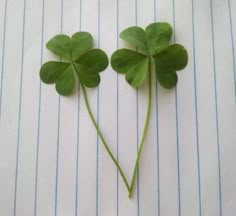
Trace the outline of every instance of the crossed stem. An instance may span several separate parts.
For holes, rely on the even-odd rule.
[[[109,146],[106,141],[95,119],[90,106],[85,86],[81,83],[82,92],[85,100],[85,104],[89,115],[92,122],[107,152],[115,165],[116,166],[119,173],[124,182],[130,197],[131,198],[133,194],[135,182],[136,180],[138,168],[142,150],[144,145],[148,127],[150,119],[151,107],[152,89],[151,68],[151,57],[149,58],[148,69],[148,103],[145,122],[142,135],[141,141],[139,147],[135,164],[131,181],[131,184],[129,184],[126,176],[125,175],[123,170],[120,166],[116,158],[109,147]],[[78,76],[78,71],[76,66],[74,65],[73,64],[74,69]]]

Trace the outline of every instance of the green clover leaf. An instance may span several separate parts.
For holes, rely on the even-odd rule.
[[[73,91],[75,84],[75,76],[77,76],[80,82],[81,92],[84,98],[85,105],[89,116],[98,134],[105,149],[114,163],[118,170],[123,180],[128,191],[130,190],[129,184],[127,179],[115,156],[112,152],[107,142],[104,137],[93,113],[89,102],[89,98],[85,87],[95,87],[99,85],[100,81],[100,77],[99,73],[103,71],[107,68],[108,64],[108,58],[106,54],[102,50],[98,49],[93,49],[93,39],[90,33],[86,32],[80,32],[73,34],[71,38],[69,36],[61,34],[62,35],[57,35],[47,42],[46,46],[49,50],[61,58],[62,61],[50,61],[45,63],[41,66],[40,73],[40,77],[43,82],[47,84],[55,84],[56,90],[59,94],[64,95],[69,95]]]
[[[131,86],[138,88],[148,79],[148,98],[146,115],[142,135],[140,139],[139,147],[133,171],[131,183],[128,188],[130,198],[132,196],[134,188],[141,155],[148,129],[149,121],[150,121],[152,97],[152,64],[154,61],[156,76],[161,85],[165,88],[171,88],[175,86],[178,79],[176,71],[183,69],[187,65],[188,59],[187,51],[180,44],[174,44],[170,45],[170,40],[172,36],[172,28],[170,24],[162,22],[159,23],[153,23],[147,26],[145,30],[137,26],[129,27],[119,34],[121,38],[137,48],[136,50],[124,49],[126,48],[120,49],[114,52],[111,57],[111,65],[114,70],[119,73],[124,74],[127,81]]]
[[[182,46],[178,44],[171,44],[173,45],[168,46],[158,53],[153,56],[155,64],[157,78],[163,87],[167,88],[171,88],[176,85],[178,77],[177,76],[176,71],[181,70],[185,67],[188,61],[188,58],[187,53],[183,46]]]
[[[62,95],[67,95],[71,94],[74,88],[75,84],[75,74],[77,74],[79,81],[83,84],[88,87],[95,87],[99,85],[100,81],[100,77],[99,73],[105,70],[108,65],[108,60],[107,56],[103,50],[97,49],[92,49],[93,45],[93,39],[90,33],[86,32],[78,32],[73,34],[71,38],[68,36],[63,34],[54,36],[46,45],[49,50],[63,59],[67,62],[55,61],[51,61],[47,62],[41,66],[40,73],[40,77],[43,82],[47,84],[51,84],[55,83],[57,92]]]
[[[54,36],[46,45],[47,49],[60,57],[62,61],[50,61],[43,64],[40,70],[40,77],[43,82],[47,84],[55,84],[56,90],[60,95],[69,95],[73,91],[75,84],[76,74],[80,82],[82,93],[84,97],[84,101],[91,120],[106,150],[116,167],[124,182],[130,197],[132,197],[138,170],[141,154],[147,133],[151,114],[152,88],[152,62],[154,62],[157,79],[164,88],[171,88],[175,86],[178,79],[176,71],[181,70],[187,65],[188,59],[187,51],[180,44],[174,44],[170,45],[170,40],[172,36],[172,27],[167,23],[153,23],[147,26],[145,30],[136,26],[127,28],[119,36],[137,48],[137,50],[123,49],[119,49],[112,54],[111,61],[112,68],[119,73],[124,74],[128,83],[134,87],[138,87],[142,85],[147,78],[148,80],[148,97],[147,110],[142,134],[137,155],[134,166],[131,182],[130,184],[124,172],[105,139],[98,124],[95,119],[88,99],[88,95],[85,87],[95,87],[99,85],[100,81],[100,72],[104,71],[108,65],[108,59],[106,54],[100,49],[93,49],[93,39],[89,32],[77,32],[71,37],[62,34]]]
[[[171,88],[175,86],[177,82],[178,77],[177,76],[176,71],[183,69],[187,65],[188,59],[187,51],[184,48],[184,47],[178,44],[174,44],[170,45],[170,40],[172,36],[172,28],[170,24],[166,23],[153,23],[148,25],[145,30],[141,28],[136,26],[130,27],[121,32],[120,37],[128,42],[133,45],[137,47],[138,51],[135,51],[127,49],[120,49],[116,51],[112,54],[111,61],[111,65],[113,69],[119,73],[124,73],[126,77],[127,82],[133,87],[137,87],[141,86],[146,79],[148,74],[150,62],[154,60],[157,77],[161,85],[165,88]]]

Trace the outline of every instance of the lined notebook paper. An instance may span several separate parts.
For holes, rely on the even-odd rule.
[[[0,0],[0,216],[7,216],[231,216],[236,216],[236,58],[236,1],[231,0],[54,0]],[[129,199],[126,189],[115,167],[105,151],[93,127],[86,110],[84,100],[79,87],[71,97],[59,97],[53,86],[40,83],[39,76],[40,65],[44,62],[55,58],[45,47],[45,43],[56,34],[64,33],[70,35],[78,31],[90,31],[94,37],[96,46],[106,51],[109,56],[118,48],[125,47],[117,34],[129,26],[137,25],[144,27],[154,21],[166,21],[172,24],[174,29],[173,40],[185,46],[189,54],[189,62],[186,68],[178,73],[179,77],[177,88],[172,90],[165,90],[153,79],[151,120],[140,164],[137,182],[133,198]],[[142,130],[147,104],[147,85],[142,86],[137,92],[126,83],[124,77],[114,72],[110,66],[102,74],[100,88],[88,90],[89,99],[94,114],[112,150],[118,159],[126,174],[130,180]]]

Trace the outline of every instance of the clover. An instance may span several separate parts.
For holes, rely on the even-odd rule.
[[[66,96],[72,93],[73,89],[75,88],[76,76],[80,83],[86,107],[90,118],[106,150],[116,167],[126,187],[130,198],[133,192],[140,159],[145,140],[150,119],[151,110],[152,88],[152,63],[154,62],[157,78],[162,86],[166,88],[171,88],[175,86],[178,78],[176,72],[184,68],[187,64],[188,59],[187,52],[184,47],[178,44],[174,44],[170,45],[170,40],[172,36],[172,27],[167,23],[153,23],[148,25],[145,31],[141,28],[136,26],[128,28],[121,33],[120,37],[136,47],[138,50],[123,49],[119,49],[112,54],[111,61],[112,68],[119,73],[126,74],[126,79],[130,85],[137,88],[143,84],[148,76],[148,102],[146,116],[140,145],[134,167],[132,179],[130,184],[119,163],[109,147],[93,114],[89,102],[86,87],[92,88],[98,86],[100,82],[100,72],[104,71],[108,65],[108,58],[104,51],[93,48],[93,39],[90,33],[86,32],[77,32],[70,37],[64,34],[58,35],[49,40],[46,46],[53,53],[60,57],[60,61],[48,61],[41,66],[40,73],[40,77],[43,82],[47,84],[55,84],[57,93]]]
[[[170,44],[170,40],[172,36],[172,28],[170,24],[166,23],[153,23],[148,25],[145,30],[140,27],[136,26],[130,27],[121,32],[120,37],[136,47],[137,51],[132,50],[128,49],[120,49],[116,51],[112,54],[111,61],[111,65],[113,69],[119,73],[124,73],[127,81],[131,86],[136,87],[141,86],[148,76],[148,74],[151,69],[151,62],[154,61],[155,66],[155,70],[157,78],[161,85],[165,88],[171,88],[175,86],[177,82],[178,77],[177,76],[176,71],[183,69],[187,65],[188,59],[187,52],[183,46],[179,44]]]
[[[47,84],[51,84],[55,83],[56,89],[58,93],[65,96],[71,94],[75,86],[76,73],[80,82],[80,83],[88,87],[95,87],[99,85],[100,81],[100,77],[99,73],[106,69],[108,65],[108,60],[107,56],[103,50],[97,49],[93,49],[93,39],[90,33],[86,32],[78,32],[73,34],[71,38],[68,36],[63,34],[54,36],[46,45],[47,49],[60,57],[64,61],[49,61],[42,65],[40,71],[40,77],[43,82]]]
[[[136,47],[136,50],[127,49],[125,48],[119,49],[112,54],[111,59],[111,65],[114,70],[119,73],[124,74],[127,81],[130,85],[137,88],[141,86],[148,77],[148,101],[146,115],[141,139],[134,167],[131,183],[129,187],[129,197],[131,197],[133,192],[138,168],[142,150],[143,149],[150,119],[152,94],[152,66],[154,61],[156,76],[160,84],[165,88],[173,88],[176,84],[178,79],[176,71],[183,69],[187,65],[188,59],[187,52],[183,46],[179,44],[170,44],[170,40],[172,36],[172,28],[170,24],[162,22],[158,23],[153,23],[147,26],[145,30],[137,26],[129,27],[120,33],[120,37],[132,45]]]
[[[40,77],[43,82],[47,84],[51,84],[55,83],[56,87],[56,91],[61,95],[67,96],[72,92],[75,86],[75,80],[77,74],[79,80],[84,98],[86,108],[88,112],[90,118],[105,148],[110,157],[117,168],[123,180],[128,191],[129,191],[129,185],[127,179],[116,158],[112,152],[101,131],[100,127],[96,121],[90,105],[87,92],[85,87],[95,87],[99,85],[100,81],[100,77],[99,73],[106,69],[108,65],[108,58],[104,51],[97,49],[93,49],[93,39],[90,33],[86,32],[78,32],[73,34],[71,38],[68,36],[63,34],[54,36],[46,45],[47,49],[48,49],[60,57],[62,61],[50,61],[45,63],[41,66],[40,73]]]

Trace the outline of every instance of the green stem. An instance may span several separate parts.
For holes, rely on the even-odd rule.
[[[136,157],[135,167],[133,172],[131,184],[129,192],[129,197],[131,198],[133,193],[135,181],[136,180],[137,172],[139,166],[139,162],[140,160],[141,154],[145,141],[146,136],[149,123],[150,119],[151,108],[152,90],[151,70],[151,56],[149,59],[148,76],[148,103],[146,116],[145,123],[141,140],[140,146],[138,152],[137,159]]]
[[[91,120],[102,142],[104,146],[110,157],[116,166],[125,184],[128,191],[129,192],[130,192],[130,188],[127,180],[124,174],[124,173],[110,149],[96,121],[90,107],[86,90],[85,86],[81,83],[82,90],[85,101],[86,107]],[[78,76],[78,71],[75,65],[73,65],[75,70]]]

